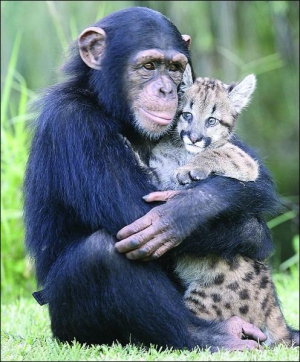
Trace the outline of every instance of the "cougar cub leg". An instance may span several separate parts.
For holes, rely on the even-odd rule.
[[[175,171],[175,175],[180,184],[187,184],[195,180],[199,180],[207,178],[210,174],[214,174],[234,178],[243,181],[254,181],[257,179],[259,172],[258,168],[258,163],[242,150],[238,147],[230,143],[226,143],[225,145],[214,149],[207,149],[195,155],[195,157],[188,163]]]

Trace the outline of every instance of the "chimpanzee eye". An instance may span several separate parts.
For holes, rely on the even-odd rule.
[[[173,63],[169,65],[169,70],[172,71],[179,71],[180,69],[180,68],[179,64]]]
[[[142,66],[146,69],[149,70],[154,70],[155,68],[155,66],[153,62],[148,62],[150,63],[146,63]]]
[[[182,115],[183,119],[189,122],[191,122],[193,119],[193,115],[189,112],[183,112]]]
[[[217,119],[213,117],[209,117],[206,121],[206,125],[209,126],[214,126],[218,124],[219,123],[218,119]]]

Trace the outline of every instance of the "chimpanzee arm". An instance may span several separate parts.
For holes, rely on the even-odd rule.
[[[75,212],[86,226],[95,230],[105,226],[110,233],[115,233],[122,227],[138,218],[151,209],[154,205],[147,205],[142,200],[142,196],[156,189],[147,180],[145,173],[138,165],[132,152],[120,135],[120,127],[114,119],[103,117],[101,109],[95,105],[87,98],[83,98],[81,94],[77,99],[65,99],[61,96],[60,107],[51,107],[51,103],[58,104],[59,91],[52,93],[55,100],[48,96],[45,107],[48,111],[41,114],[35,137],[31,159],[31,163],[38,162],[32,158],[38,158],[39,167],[35,167],[34,172],[28,171],[28,178],[33,174],[41,180],[48,181],[36,186],[45,189],[40,193],[51,199],[61,199],[61,203]],[[48,113],[52,117],[47,117]]]
[[[189,249],[204,255],[210,252],[212,253],[232,255],[236,254],[237,248],[242,251],[248,251],[252,257],[264,257],[272,248],[269,232],[262,221],[248,223],[247,218],[255,219],[265,213],[273,213],[277,205],[277,199],[273,182],[266,168],[260,162],[260,177],[254,182],[242,182],[229,178],[217,176],[210,177],[198,183],[195,187],[180,192],[165,204],[155,208],[135,223],[122,229],[116,236],[122,241],[116,244],[117,251],[126,253],[127,258],[134,259],[146,258],[145,260],[158,257],[168,250],[178,245],[184,240],[184,244],[180,248],[187,250]],[[236,223],[235,229],[232,233],[239,236],[225,242],[223,238],[209,236],[216,236],[215,232],[209,233],[205,232],[214,221],[217,226],[218,220],[228,220],[228,228],[231,221],[235,222],[240,219],[245,220],[245,224],[241,222]],[[237,140],[233,141],[253,157],[257,158],[254,152]],[[252,233],[255,246],[252,245],[249,237]]]
[[[143,201],[142,196],[156,189],[147,181],[147,177],[138,166],[131,150],[127,148],[119,133],[119,128],[113,119],[103,117],[98,106],[94,104],[88,96],[81,94],[78,89],[71,84],[61,89],[58,85],[41,100],[42,109],[36,125],[24,183],[26,238],[26,244],[32,256],[36,259],[38,280],[43,281],[53,262],[66,246],[90,235],[103,227],[113,235],[121,228],[147,213],[154,206]],[[74,89],[72,94],[68,89]]]

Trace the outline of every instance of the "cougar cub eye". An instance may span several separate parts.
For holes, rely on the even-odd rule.
[[[189,112],[183,112],[182,115],[183,119],[189,122],[193,120],[193,115]]]
[[[216,118],[212,117],[209,117],[206,121],[206,125],[209,126],[214,126],[218,124],[219,122]]]

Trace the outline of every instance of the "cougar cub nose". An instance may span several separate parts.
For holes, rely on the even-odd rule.
[[[204,137],[195,133],[190,133],[189,136],[190,139],[193,144],[194,144],[202,140],[203,138]]]

